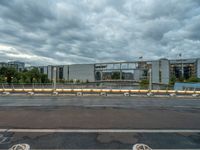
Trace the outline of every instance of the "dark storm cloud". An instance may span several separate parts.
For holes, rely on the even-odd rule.
[[[183,57],[196,57],[200,56],[200,4],[199,0],[168,0],[166,1],[160,0],[81,0],[30,0],[0,0],[0,47],[1,61],[14,60],[21,60],[35,65],[52,64],[83,63],[91,63],[96,62],[134,60],[141,56],[147,59],[154,59],[166,57],[171,58],[177,57],[178,53],[183,53]]]

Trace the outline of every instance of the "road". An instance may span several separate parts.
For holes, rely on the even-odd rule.
[[[181,98],[161,98],[127,97],[121,97],[117,96],[111,97],[103,97],[85,96],[81,97],[71,96],[66,97],[60,96],[55,97],[39,96],[30,97],[24,96],[4,96],[0,98],[0,149],[7,148],[16,143],[29,143],[33,149],[48,149],[46,148],[57,149],[131,149],[132,145],[136,143],[145,143],[153,148],[160,149],[168,148],[191,149],[195,149],[200,148],[200,99]]]
[[[149,107],[156,108],[169,108],[167,107],[174,108],[180,107],[189,108],[200,108],[200,98],[177,98],[169,97],[171,98],[165,97],[161,98],[157,97],[138,97],[110,96],[105,97],[101,96],[81,96],[83,97],[75,96],[1,96],[0,99],[0,106],[45,106],[53,106],[51,107],[60,106],[66,106],[97,107],[114,107],[139,108]]]

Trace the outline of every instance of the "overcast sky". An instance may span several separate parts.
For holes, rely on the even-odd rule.
[[[0,0],[0,61],[19,60],[34,65],[61,64],[84,63],[119,61],[131,61],[138,60],[138,57],[143,56],[143,59],[176,58],[180,52],[184,58],[196,57],[200,57],[200,0]]]

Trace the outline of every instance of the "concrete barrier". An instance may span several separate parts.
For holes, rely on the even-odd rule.
[[[107,96],[107,93],[106,92],[102,92],[101,91],[100,96]]]
[[[56,96],[60,94],[56,91],[55,91],[51,94],[54,96]]]
[[[151,92],[148,92],[147,95],[149,97],[155,95]]]
[[[3,92],[2,95],[7,96],[5,95],[10,95],[10,92]]]
[[[28,92],[27,95],[32,96],[36,93],[33,92]]]
[[[172,97],[176,97],[176,93],[170,93],[169,96]]]
[[[135,94],[143,94],[148,96],[159,95],[167,95],[171,96],[184,95],[189,95],[193,97],[197,97],[200,95],[200,91],[188,91],[182,90],[184,91],[178,90],[179,91],[173,90],[138,90],[120,89],[54,89],[50,89],[46,88],[42,89],[37,88],[39,89],[0,89],[0,92],[8,92],[13,93],[11,92],[18,93],[26,93],[30,92],[39,93],[51,93],[55,91],[55,92],[70,93],[79,93],[77,92],[86,93],[98,93],[101,95],[106,95],[110,93],[113,94],[117,94],[117,93],[125,95],[123,96],[129,95],[124,93]],[[103,93],[105,94],[102,94]]]
[[[124,96],[130,96],[130,93],[126,92],[125,94],[124,92]]]
[[[78,92],[77,91],[76,96],[82,96],[84,94],[82,92]]]

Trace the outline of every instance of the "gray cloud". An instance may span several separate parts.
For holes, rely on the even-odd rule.
[[[142,56],[146,59],[154,59],[166,57],[169,58],[175,58],[180,52],[185,57],[196,57],[200,56],[200,4],[199,0],[169,0],[165,1],[161,0],[86,0],[78,1],[80,0],[34,0],[0,0],[0,47],[1,61],[14,60],[20,60],[35,65],[59,64],[78,63],[87,63],[113,61],[135,60]]]

